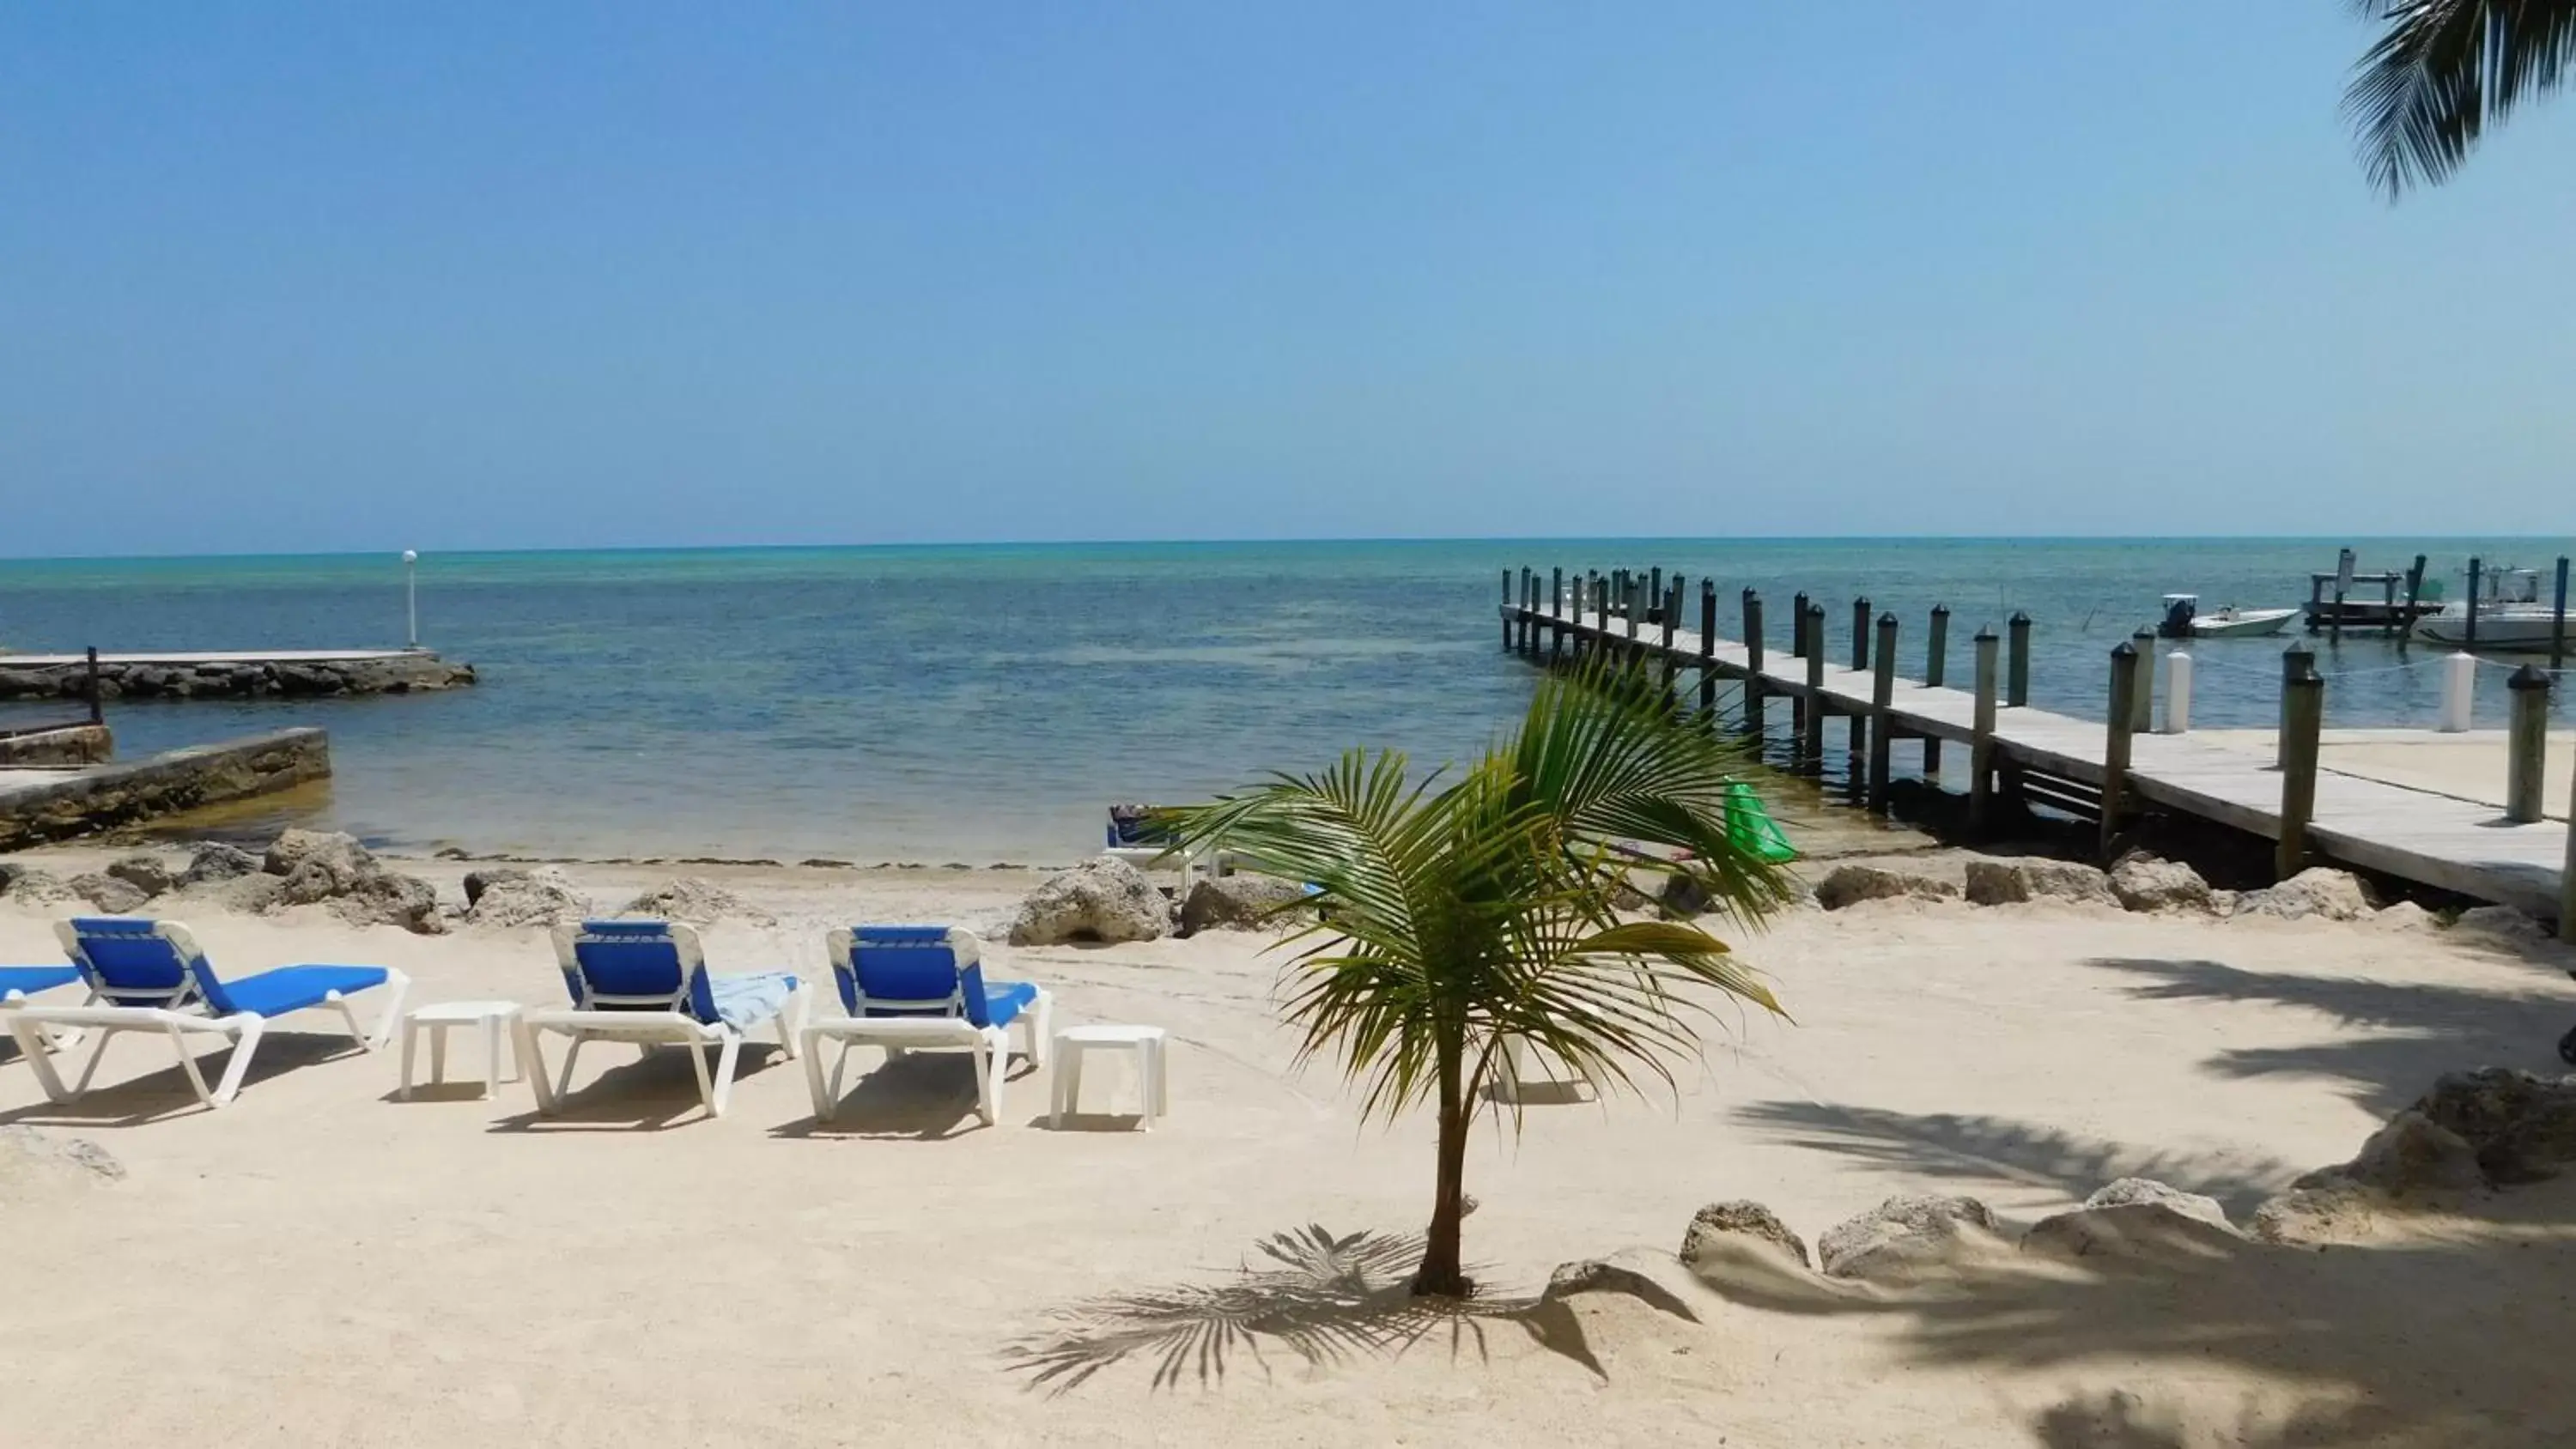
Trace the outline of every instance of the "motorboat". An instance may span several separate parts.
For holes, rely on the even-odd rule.
[[[2197,596],[2189,594],[2169,594],[2163,597],[2164,615],[2156,631],[2165,638],[2258,637],[2278,634],[2302,612],[2296,608],[2247,609],[2229,606],[2205,614],[2199,612]]]
[[[2541,601],[2539,571],[2519,568],[2484,569],[2477,590],[2473,624],[2467,598],[2449,604],[2416,623],[2416,635],[2429,642],[2455,647],[2510,652],[2548,652],[2560,625],[2560,615],[2553,603]],[[2570,626],[2570,643],[2576,643],[2576,626]]]

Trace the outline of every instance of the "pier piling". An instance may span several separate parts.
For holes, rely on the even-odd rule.
[[[85,648],[85,688],[89,712],[89,723],[93,726],[104,725],[102,677],[98,649],[93,645]]]
[[[1746,733],[1758,750],[1765,735],[1762,673],[1764,665],[1763,610],[1761,598],[1756,590],[1748,586],[1742,593],[1743,641],[1747,655],[1748,671],[1743,683],[1743,708]]]
[[[1870,666],[1869,650],[1872,609],[1870,600],[1864,595],[1855,599],[1853,607],[1852,667],[1855,672],[1867,672]]]
[[[1923,684],[1928,688],[1944,687],[1946,675],[1946,641],[1951,612],[1946,604],[1936,603],[1930,614],[1927,642],[1926,669]],[[1922,741],[1922,772],[1928,778],[1937,777],[1940,770],[1942,745],[1938,738],[1926,734]]]
[[[1883,811],[1887,806],[1890,787],[1893,718],[1892,714],[1896,649],[1899,621],[1893,611],[1882,614],[1877,621],[1875,669],[1872,682],[1872,710],[1868,721],[1869,745],[1868,805],[1874,811]]]
[[[2282,709],[2282,790],[2275,858],[2275,878],[2285,881],[2306,867],[2306,834],[2314,813],[2325,684],[2312,667],[2304,667],[2298,677],[2284,679]],[[2299,664],[2312,665],[2312,657],[2302,650],[2296,652]]]
[[[1713,725],[1716,713],[1717,670],[1714,663],[1716,639],[1717,589],[1713,579],[1702,578],[1701,585],[1699,640],[1700,672],[1699,685],[1700,709],[1703,719]]]
[[[2134,732],[2135,698],[2139,692],[2141,657],[2134,643],[2124,643],[2111,650],[2106,737],[2100,800],[2100,851],[2107,861],[2120,826],[2127,790]]]
[[[1982,628],[1974,638],[1974,708],[1970,758],[1969,825],[1972,834],[1981,834],[1990,828],[1995,723],[1997,703],[1999,640],[1991,628]]]
[[[2556,559],[2550,667],[2553,673],[2563,670],[2567,639],[2567,611],[2570,577],[2570,560],[2566,555]]]
[[[1807,697],[1804,702],[1803,733],[1803,755],[1805,768],[1821,773],[1824,753],[1823,743],[1825,710],[1823,686],[1825,662],[1824,658],[1825,610],[1821,604],[1810,603],[1805,627],[1809,647],[1805,656]]]
[[[2161,732],[2168,735],[2181,735],[2189,732],[2194,670],[2194,660],[2188,652],[2179,650],[2166,657],[2166,682]]]
[[[2131,642],[2139,657],[2138,687],[2134,690],[2130,727],[2133,733],[2148,733],[2152,727],[2152,708],[2156,685],[2157,663],[2156,637],[2152,629],[2140,628],[2134,632]]]
[[[2007,707],[2025,707],[2028,702],[2031,621],[2026,612],[2016,611],[2008,622],[2008,667],[2005,702]]]
[[[2551,676],[2533,664],[2524,664],[2508,680],[2511,704],[2508,743],[2506,820],[2518,824],[2538,822],[2544,818],[2544,769]]]
[[[2480,596],[2483,574],[2482,558],[2472,557],[2469,561],[2467,575],[2467,597],[2465,601],[2465,618],[2462,649],[2473,653],[2477,643],[2477,628],[2480,610]]]
[[[2280,710],[2276,742],[2276,766],[2287,767],[2290,731],[2291,687],[2300,680],[2315,675],[2313,654],[2304,643],[2295,642],[2284,651],[2282,658]]]

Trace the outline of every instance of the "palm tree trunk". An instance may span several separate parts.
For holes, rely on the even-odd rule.
[[[1427,1234],[1423,1260],[1412,1287],[1415,1296],[1468,1297],[1473,1289],[1462,1268],[1463,1164],[1471,1122],[1462,1083],[1464,1044],[1460,1036],[1445,1032],[1439,1051],[1440,1095],[1437,1130],[1437,1167],[1434,1209]]]

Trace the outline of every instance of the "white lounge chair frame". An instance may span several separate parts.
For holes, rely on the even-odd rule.
[[[683,1045],[693,1066],[702,1102],[710,1118],[721,1117],[728,1104],[744,1034],[730,1025],[702,1023],[686,1009],[692,981],[705,970],[702,946],[693,929],[676,922],[668,924],[683,969],[678,993],[646,996],[591,995],[590,1000],[604,1009],[555,1008],[523,1010],[511,1024],[521,1072],[530,1083],[541,1115],[558,1115],[567,1096],[581,1045],[592,1040],[627,1041],[648,1052],[655,1045]],[[800,1053],[800,1032],[810,1007],[810,985],[801,980],[773,1022],[784,1053],[792,1060]],[[561,967],[578,975],[580,968],[573,949],[584,933],[581,925],[557,925],[552,935]],[[547,1031],[571,1038],[558,1079],[551,1081],[538,1039]],[[712,1045],[719,1052],[712,1075],[703,1052]]]
[[[170,1040],[180,1068],[197,1098],[209,1108],[222,1108],[236,1097],[269,1019],[251,1011],[212,1018],[195,970],[189,969],[176,986],[158,991],[117,991],[120,998],[159,998],[158,1004],[146,1006],[101,1004],[95,992],[83,1006],[18,1005],[5,1012],[9,1029],[49,1099],[58,1103],[76,1102],[87,1092],[110,1039],[122,1032],[159,1032]],[[367,1030],[342,992],[330,991],[321,1004],[340,1013],[353,1040],[367,1052],[381,1050],[398,1020],[409,982],[404,972],[384,967],[388,997],[374,1031]],[[100,1035],[77,1082],[66,1088],[42,1044],[47,1030],[59,1027],[96,1028]],[[190,1036],[228,1037],[233,1047],[220,1080],[210,1090],[189,1044]],[[184,924],[159,920],[153,930],[186,960],[203,964],[207,958]],[[66,953],[76,962],[84,960],[78,932],[71,922],[59,922],[55,932]]]
[[[946,997],[912,1002],[861,997],[859,1015],[811,1020],[803,1029],[806,1076],[816,1118],[827,1123],[836,1116],[851,1047],[864,1043],[882,1047],[890,1061],[911,1050],[965,1050],[973,1054],[978,1091],[978,1117],[987,1127],[997,1124],[1012,1045],[1008,1027],[978,1027],[968,1018],[962,989],[966,967],[980,964],[981,942],[971,932],[950,928],[947,943],[954,956],[959,986]],[[1044,1067],[1052,1013],[1051,994],[1039,987],[1032,1002],[1013,1022],[1023,1031],[1019,1052],[1035,1066]],[[854,972],[855,932],[842,927],[827,934],[827,952],[835,972],[847,966]],[[820,1060],[825,1039],[837,1040],[840,1048],[827,1082]],[[945,1016],[875,1017],[864,1014],[870,1009],[947,1012]]]

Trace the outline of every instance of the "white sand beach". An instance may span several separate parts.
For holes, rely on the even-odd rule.
[[[24,1062],[0,1061],[0,1120],[99,1143],[127,1169],[119,1182],[27,1167],[0,1196],[15,1290],[0,1301],[11,1444],[1542,1444],[1838,1445],[2567,1444],[2576,1428],[2564,1365],[2576,1322],[2576,1189],[2555,1181],[2380,1220],[2334,1248],[2242,1242],[2177,1266],[1970,1254],[1916,1286],[1830,1281],[1753,1252],[1734,1271],[1669,1277],[1661,1304],[1614,1292],[1535,1302],[1557,1265],[1642,1248],[1669,1259],[1702,1204],[1755,1198],[1807,1239],[1899,1192],[1971,1193],[2017,1228],[2131,1174],[2217,1197],[2238,1220],[2304,1170],[2340,1161],[2443,1071],[2496,1064],[2550,1071],[2576,1001],[2557,950],[2384,925],[2163,918],[2092,907],[1893,902],[1790,914],[1740,948],[1772,978],[1796,1023],[1736,1016],[1672,1097],[1536,1105],[1473,1149],[1466,1246],[1486,1296],[1470,1310],[1428,1311],[1400,1292],[1431,1193],[1429,1123],[1367,1127],[1333,1071],[1293,1072],[1260,935],[990,952],[989,972],[1050,987],[1060,1023],[1145,1021],[1172,1031],[1171,1114],[1149,1135],[1105,1114],[1046,1129],[1048,1074],[1022,1070],[993,1129],[975,1123],[968,1070],[955,1058],[862,1059],[838,1122],[817,1128],[797,1065],[755,1048],[725,1119],[702,1120],[684,1061],[594,1046],[563,1118],[539,1119],[523,1082],[482,1101],[466,1039],[445,1087],[396,1101],[396,1053],[356,1054],[318,1013],[271,1038],[237,1103],[198,1108],[158,1040],[118,1038],[89,1099],[48,1105]],[[257,918],[165,900],[228,973],[305,960],[381,963],[410,973],[414,1002],[489,996],[552,1004],[562,987],[539,931],[352,929],[315,909]],[[946,920],[992,931],[1033,879],[1022,872],[706,870],[778,920],[706,931],[715,967],[821,973],[823,930],[853,920]],[[0,962],[57,962],[48,912],[0,902]],[[668,871],[575,866],[591,893],[613,902]],[[1085,1084],[1091,1110],[1133,1111],[1133,1087],[1117,1062]],[[462,866],[404,862],[452,895]]]

